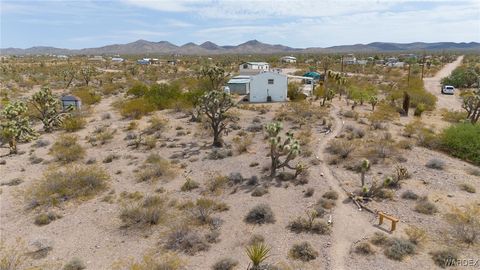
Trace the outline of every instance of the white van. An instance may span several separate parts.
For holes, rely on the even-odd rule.
[[[442,88],[441,92],[442,94],[446,94],[453,95],[454,93],[455,88],[452,86],[448,85],[444,85]]]

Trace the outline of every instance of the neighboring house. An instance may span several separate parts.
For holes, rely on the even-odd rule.
[[[366,65],[368,62],[368,60],[358,60],[357,59],[356,64],[361,65]]]
[[[249,102],[282,102],[287,100],[287,96],[288,80],[286,75],[280,73],[270,72],[263,72],[251,77],[250,84]]]
[[[75,96],[71,95],[65,95],[61,97],[62,107],[64,110],[71,106],[75,109],[77,110],[81,109],[81,99]]]
[[[385,65],[389,67],[399,68],[403,68],[405,66],[405,62],[398,62],[392,63],[390,62]]]
[[[344,56],[343,57],[343,63],[348,65],[355,64],[356,64],[357,60],[355,56],[353,55],[355,54],[348,54]]]
[[[56,56],[58,59],[62,59],[65,60],[69,58],[68,56],[64,55],[58,55]]]
[[[386,65],[395,63],[399,61],[399,59],[395,57],[390,57],[386,59]]]
[[[250,83],[251,77],[249,76],[244,75],[240,75],[232,78],[227,82],[227,86],[229,89],[229,93],[233,94],[246,95],[250,93]]]
[[[150,64],[150,60],[148,59],[139,59],[141,60],[137,60],[137,64],[144,65],[148,65]]]
[[[114,57],[110,60],[115,63],[120,63],[124,62],[124,59],[119,57]]]
[[[281,58],[281,61],[285,63],[296,63],[297,61],[296,57],[290,56],[285,56]]]
[[[240,63],[239,70],[240,74],[243,75],[252,75],[267,71],[269,71],[270,67],[268,63],[264,62],[245,62],[241,64]]]

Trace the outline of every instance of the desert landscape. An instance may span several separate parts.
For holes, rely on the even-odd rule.
[[[178,45],[166,41],[154,42],[141,39],[128,43],[67,49],[50,46],[23,48],[1,46],[0,67],[0,270],[191,270],[199,270],[416,269],[480,269],[480,49],[480,42],[374,42],[362,44],[300,48],[252,40],[236,45],[219,45],[211,41]],[[1,12],[28,12],[6,2]],[[178,29],[193,27],[171,19]],[[185,11],[174,5],[165,14]]]

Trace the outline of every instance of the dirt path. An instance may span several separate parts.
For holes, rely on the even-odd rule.
[[[424,78],[424,85],[425,89],[433,94],[438,98],[437,103],[437,109],[445,108],[451,110],[462,110],[461,106],[462,104],[461,98],[459,97],[459,93],[457,90],[454,96],[450,95],[445,95],[441,94],[441,79],[445,77],[449,76],[452,71],[461,64],[464,56],[463,55],[458,57],[455,61],[444,66],[434,77]]]
[[[330,253],[331,263],[329,269],[339,270],[346,269],[345,263],[349,254],[352,244],[357,241],[374,233],[376,229],[370,220],[372,218],[371,214],[360,212],[350,200],[342,188],[340,183],[334,176],[331,170],[326,164],[324,151],[330,140],[334,139],[342,130],[343,126],[343,122],[340,118],[338,108],[333,108],[331,114],[335,122],[332,132],[322,138],[318,145],[317,156],[321,162],[320,169],[331,188],[339,193],[339,202],[335,208],[332,217],[333,224],[332,243]]]

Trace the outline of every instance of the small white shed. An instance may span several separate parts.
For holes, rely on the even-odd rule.
[[[250,85],[249,102],[283,102],[287,100],[287,96],[288,82],[287,76],[283,74],[274,72],[264,72],[251,77]]]

